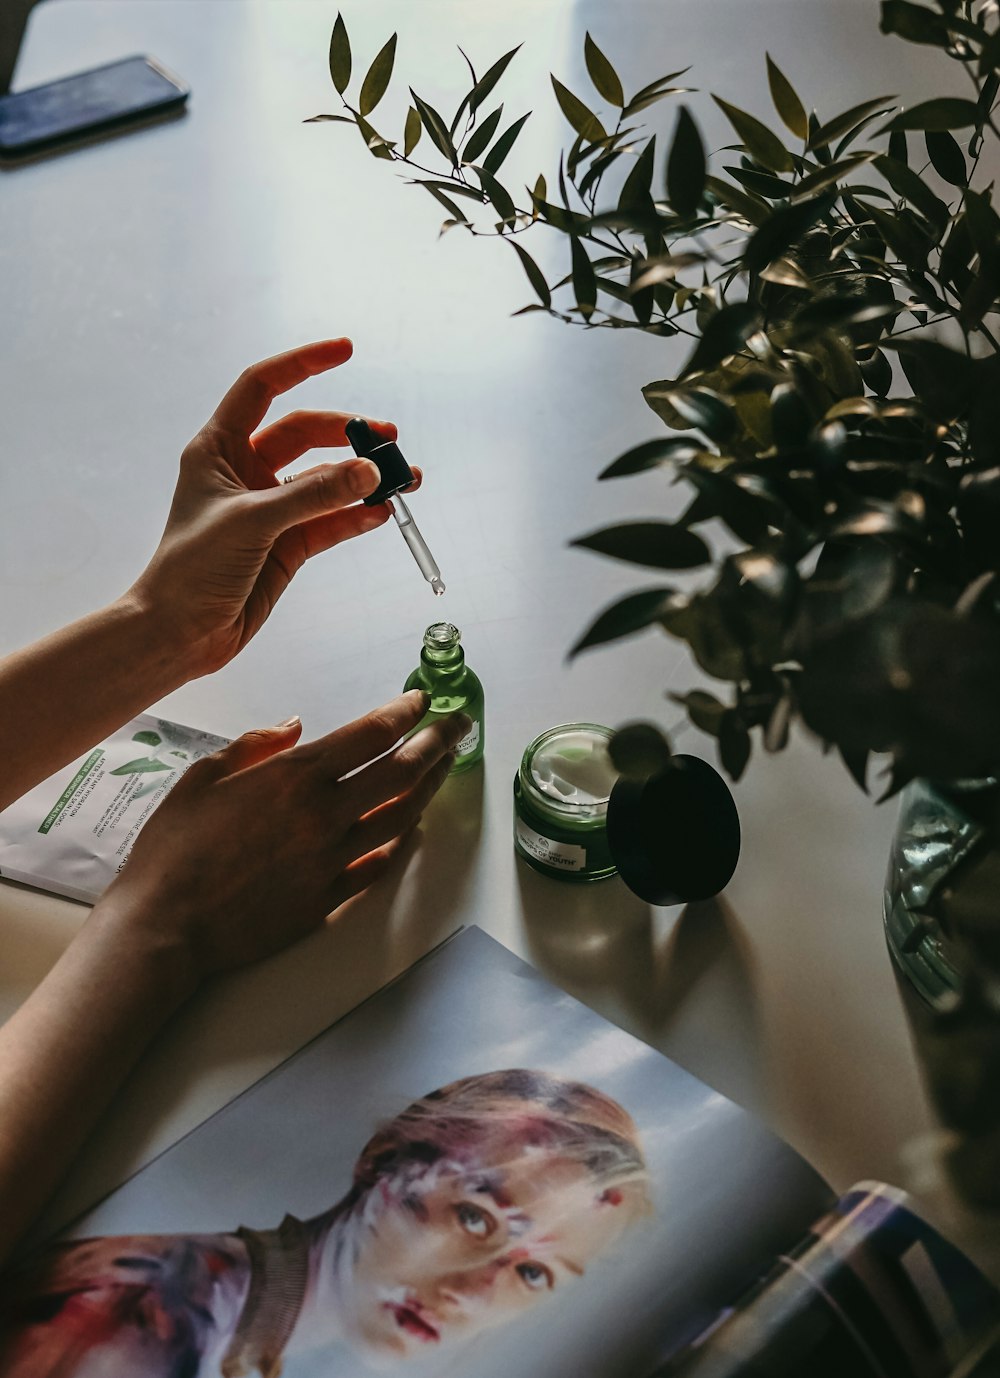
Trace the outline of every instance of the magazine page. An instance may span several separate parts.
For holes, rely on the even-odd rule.
[[[793,1247],[777,1258],[767,1274],[705,1333],[658,1371],[655,1378],[776,1378],[844,1378],[985,1378],[1000,1375],[1000,1293],[966,1257],[908,1208],[905,1193],[879,1183],[865,1183],[852,1189]]]
[[[0,1282],[0,1372],[5,1378],[272,1375],[305,1378],[364,1378],[392,1368],[413,1378],[509,1378],[513,1372],[556,1378],[633,1378],[697,1335],[829,1206],[833,1194],[804,1162],[745,1112],[551,985],[480,930],[465,931],[319,1037],[112,1194],[56,1245],[27,1260]]]

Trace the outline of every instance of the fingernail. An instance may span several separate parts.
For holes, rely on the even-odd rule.
[[[459,731],[460,737],[464,737],[472,729],[473,721],[467,714],[459,713],[455,715],[454,722]]]
[[[287,732],[296,727],[301,726],[301,718],[296,715],[276,725],[275,730],[281,732]]]
[[[380,472],[373,461],[365,459],[359,459],[351,463],[348,475],[348,485],[352,492],[360,496],[368,496],[377,488],[380,481]]]
[[[429,692],[419,689],[408,690],[407,693],[419,695],[423,709],[426,711],[430,704],[431,696]]]

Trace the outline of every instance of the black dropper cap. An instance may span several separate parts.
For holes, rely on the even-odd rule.
[[[345,427],[347,438],[358,456],[370,459],[377,465],[381,478],[378,488],[363,500],[366,505],[379,505],[396,493],[406,488],[414,482],[415,477],[406,460],[394,442],[385,440],[376,433],[363,418],[352,418]]]
[[[674,755],[667,769],[643,781],[621,776],[610,794],[607,815],[608,845],[623,880],[636,895],[654,905],[668,905],[706,899],[718,894],[733,876],[740,852],[740,824],[734,799],[724,780],[708,763],[694,756]]]

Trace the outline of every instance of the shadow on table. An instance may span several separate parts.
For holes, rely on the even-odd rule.
[[[658,1047],[722,1090],[739,1084],[755,1086],[759,1083],[759,1018],[755,976],[749,948],[734,912],[722,896],[686,905],[674,918],[667,910],[655,910],[632,894],[618,878],[583,886],[573,886],[543,877],[519,860],[517,870],[522,912],[533,961],[553,981],[645,1041]]]
[[[415,935],[423,938],[426,948],[441,939],[451,928],[470,880],[482,833],[485,767],[480,765],[448,779],[424,814],[419,831],[419,847],[410,874],[411,890],[405,903],[397,906],[393,918],[392,938],[405,932],[410,943]]]
[[[187,117],[186,107],[178,110],[152,114],[147,117],[135,119],[125,124],[78,135],[65,141],[22,154],[0,156],[0,175],[14,173],[23,168],[58,159],[101,145],[111,143],[128,135],[170,125],[183,120]]]

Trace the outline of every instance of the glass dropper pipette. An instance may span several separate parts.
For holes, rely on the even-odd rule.
[[[372,506],[384,503],[393,515],[404,540],[424,578],[428,581],[435,595],[440,596],[445,590],[440,571],[401,494],[401,490],[413,483],[415,476],[395,443],[380,438],[362,418],[354,418],[345,425],[347,437],[358,456],[373,460],[379,470],[381,481],[378,488],[364,500],[365,504]]]
[[[403,537],[421,572],[430,585],[435,595],[439,596],[444,593],[445,587],[440,574],[440,570],[418,528],[401,494],[397,493],[386,500],[386,504],[392,513]]]

